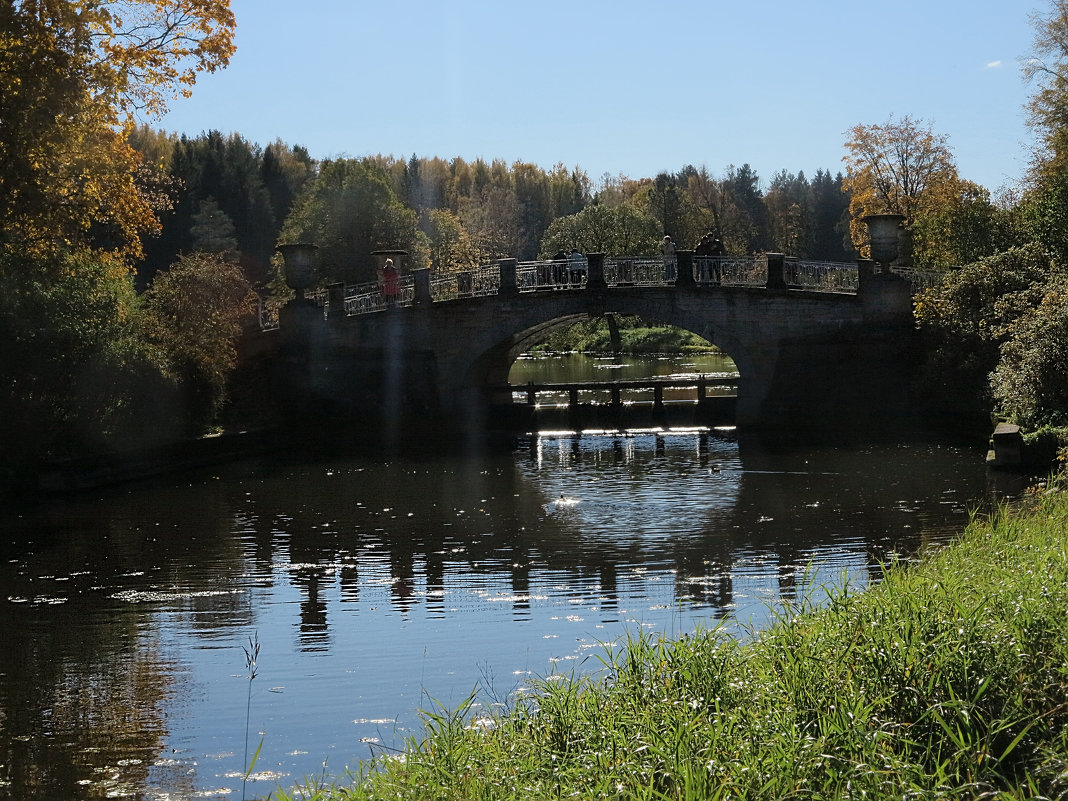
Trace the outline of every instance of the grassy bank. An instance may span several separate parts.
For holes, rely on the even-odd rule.
[[[345,787],[296,790],[291,798],[370,799],[537,799],[564,798],[719,799],[1064,798],[1068,796],[1068,496],[1062,487],[1036,498],[1031,510],[1004,513],[970,527],[959,541],[910,566],[892,566],[883,582],[867,592],[840,592],[819,608],[792,610],[756,640],[745,644],[716,631],[700,631],[675,641],[645,636],[605,653],[603,671],[563,682],[542,682],[535,693],[498,720],[473,722],[465,711],[427,715],[427,739],[410,742],[404,756],[383,756]]]

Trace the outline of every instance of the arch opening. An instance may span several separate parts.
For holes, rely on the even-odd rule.
[[[497,404],[511,403],[511,414],[526,422],[531,430],[618,430],[642,428],[734,428],[740,371],[730,354],[695,331],[661,322],[652,322],[637,316],[607,312],[580,320],[560,318],[516,341],[507,366],[508,393],[498,393]]]

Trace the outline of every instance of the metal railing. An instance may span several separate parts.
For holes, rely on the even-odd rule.
[[[912,285],[913,294],[929,289],[933,288],[941,284],[947,274],[945,271],[927,270],[922,270],[914,268],[900,267],[892,267],[893,273],[901,276],[909,280]]]
[[[855,263],[805,261],[787,257],[784,266],[786,284],[789,288],[811,291],[855,294],[859,288],[859,266]],[[698,256],[693,259],[693,279],[698,286],[765,287],[768,279],[768,260],[763,255],[744,258]],[[673,286],[676,282],[677,263],[673,257],[615,257],[604,261],[604,279],[608,287],[634,287]],[[567,260],[519,262],[515,270],[518,292],[561,291],[582,290],[587,284],[588,264]],[[497,295],[501,287],[501,268],[498,262],[469,271],[432,274],[430,280],[430,300],[436,302]],[[411,274],[399,278],[399,292],[390,304],[379,282],[345,286],[342,293],[345,316],[352,316],[381,311],[393,306],[412,306],[415,301],[415,282]],[[943,272],[894,267],[893,272],[909,280],[915,293],[938,285],[944,276]],[[277,328],[280,303],[271,298],[261,298],[259,306],[260,329],[267,330]],[[329,315],[331,301],[337,294],[324,289],[309,293],[305,296],[322,307],[325,315]]]
[[[495,295],[499,293],[500,285],[500,264],[489,264],[473,270],[454,273],[440,273],[431,277],[430,290],[432,302]]]
[[[766,285],[768,272],[766,257],[760,256],[743,258],[702,256],[694,258],[694,279],[697,284],[704,286],[714,285],[725,286],[741,286],[762,287]]]
[[[538,261],[519,262],[517,266],[517,284],[520,292],[579,289],[585,286],[588,272],[588,262],[584,259],[580,261],[564,260]]]
[[[384,292],[382,286],[376,282],[371,282],[358,285],[346,286],[344,292],[344,313],[348,316],[358,315],[387,309],[391,306],[411,306],[414,302],[414,280],[411,275],[398,277],[398,291],[391,301]]]
[[[622,257],[613,259],[606,259],[604,266],[604,275],[607,285],[611,287],[642,286],[662,286],[674,283],[675,266],[674,259],[638,257]]]
[[[804,261],[787,258],[784,267],[786,284],[791,287],[822,292],[837,292],[855,294],[859,287],[859,266],[855,263],[824,262]]]

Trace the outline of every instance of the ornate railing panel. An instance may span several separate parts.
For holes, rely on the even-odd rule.
[[[605,260],[604,275],[606,282],[610,287],[623,286],[650,286],[667,285],[674,282],[673,273],[670,264],[666,264],[662,257],[650,258],[643,257],[629,258],[621,258]]]
[[[893,266],[892,270],[895,274],[899,275],[909,280],[912,285],[913,292],[916,293],[933,288],[941,284],[947,273],[943,271],[927,270]]]
[[[856,293],[859,286],[859,269],[856,263],[821,262],[786,259],[785,264],[785,280],[790,287],[810,290],[828,292]]]
[[[762,287],[767,284],[767,261],[765,257],[734,258],[730,257],[694,257],[694,280],[701,285],[743,286]]]
[[[550,261],[540,261],[520,262],[517,266],[517,283],[520,292],[572,289],[578,289],[585,286],[588,269],[587,261],[575,262],[568,260],[552,260]]]
[[[345,314],[350,316],[383,310],[389,307],[390,303],[381,286],[376,281],[358,285],[346,286],[344,293],[344,308]],[[410,274],[398,278],[398,292],[393,303],[396,306],[411,306],[414,301],[414,279]]]

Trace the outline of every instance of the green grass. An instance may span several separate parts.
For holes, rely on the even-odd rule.
[[[488,725],[473,726],[471,705],[425,713],[426,736],[409,741],[403,755],[376,758],[342,786],[297,788],[284,798],[355,799],[1011,799],[1068,797],[1068,495],[1061,488],[1038,495],[1028,511],[1001,511],[989,520],[972,524],[959,541],[914,564],[889,566],[881,583],[867,591],[833,590],[830,600],[782,612],[774,626],[745,643],[716,630],[704,630],[673,640],[641,634],[619,647],[606,647],[601,670],[565,681],[539,682],[534,693]]]

